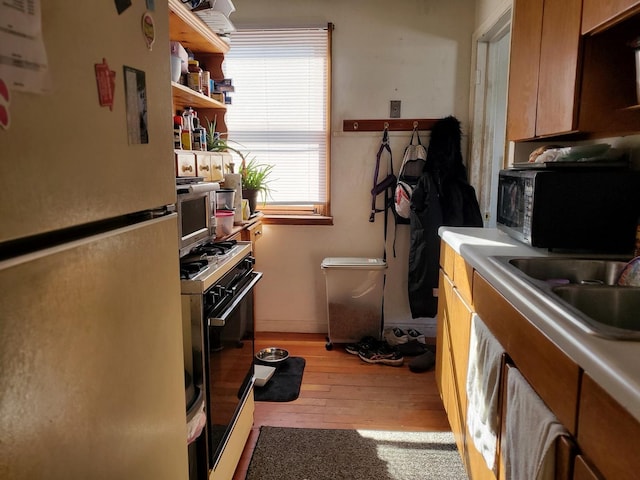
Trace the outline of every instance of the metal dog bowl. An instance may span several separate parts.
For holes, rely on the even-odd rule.
[[[257,360],[266,364],[276,365],[287,359],[289,357],[289,353],[287,350],[275,347],[270,347],[261,350],[257,352],[255,356]]]

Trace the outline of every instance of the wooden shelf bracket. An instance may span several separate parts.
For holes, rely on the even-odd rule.
[[[438,119],[379,119],[369,120],[366,119],[362,120],[343,120],[343,132],[379,132],[385,129],[392,131],[411,131],[416,128],[419,130],[430,130]]]

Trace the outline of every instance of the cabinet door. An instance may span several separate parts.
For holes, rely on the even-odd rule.
[[[540,58],[540,41],[542,33],[543,0],[514,0],[512,25],[510,59],[507,113],[507,140],[519,140],[533,138],[535,134],[537,95],[538,91],[538,78]]]
[[[576,128],[577,120],[577,111],[576,107],[578,90],[577,74],[580,49],[580,36],[582,0],[545,0],[540,51],[540,64],[538,86],[536,129],[536,137],[570,132]]]
[[[481,276],[475,271],[473,282],[473,300],[476,311],[512,359],[519,370],[565,427],[573,434],[576,430],[576,417],[580,371],[579,367],[540,331],[523,316],[496,290]]]
[[[577,455],[575,458],[573,480],[602,480],[602,477],[592,470],[582,455]]]
[[[625,480],[637,479],[640,471],[640,457],[638,453],[638,439],[640,439],[640,423],[599,386],[588,374],[584,374],[581,388],[578,427],[578,443],[583,453],[603,475],[606,479]]]
[[[624,17],[627,13],[631,13],[640,7],[640,0],[583,0],[582,34],[586,34],[614,20]]]

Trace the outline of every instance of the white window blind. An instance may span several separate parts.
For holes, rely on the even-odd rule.
[[[327,201],[327,166],[328,36],[327,29],[310,29],[256,30],[238,30],[231,35],[231,49],[225,56],[225,75],[233,80],[235,92],[225,117],[230,139],[241,144],[241,150],[249,151],[248,159],[255,157],[257,163],[273,165],[271,192],[266,205],[307,206],[323,204]]]

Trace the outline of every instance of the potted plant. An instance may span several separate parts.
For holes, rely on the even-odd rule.
[[[270,188],[269,184],[271,180],[270,176],[274,165],[262,164],[258,163],[254,157],[249,160],[247,158],[250,152],[244,152],[229,145],[230,140],[221,138],[220,133],[216,132],[216,117],[212,123],[208,118],[207,147],[207,151],[231,151],[237,154],[241,159],[241,163],[239,171],[242,183],[242,197],[248,200],[251,214],[256,211],[257,199],[258,195],[261,195],[263,203],[266,202],[266,198],[270,193]]]
[[[272,165],[258,163],[254,157],[248,161],[244,158],[240,167],[240,171],[242,182],[242,189],[243,197],[248,200],[251,213],[256,212],[257,197],[260,193],[263,203],[266,202],[266,198],[270,193],[270,183],[272,179],[270,177],[274,166]]]
[[[208,127],[207,132],[207,150],[210,151],[217,152],[232,151],[240,156],[243,162],[245,162],[246,154],[240,150],[229,145],[230,140],[223,139],[220,133],[216,131],[216,121],[217,117],[214,117],[214,121],[212,122],[207,118]]]

